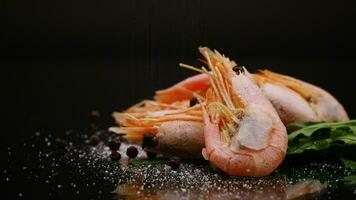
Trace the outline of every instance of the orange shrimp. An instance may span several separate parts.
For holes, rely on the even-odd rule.
[[[189,101],[176,102],[169,104],[161,103],[149,100],[145,100],[131,107],[123,112],[115,112],[113,115],[120,127],[112,127],[110,130],[117,133],[123,133],[125,138],[130,142],[138,143],[142,143],[145,133],[153,136],[152,141],[153,145],[145,146],[145,150],[158,152],[168,156],[176,155],[182,158],[202,158],[201,151],[204,145],[203,132],[203,121],[202,112],[199,104],[190,107]]]
[[[257,82],[263,93],[271,102],[274,107],[277,111],[284,124],[288,124],[294,121],[314,122],[323,121],[344,121],[350,119],[342,105],[328,92],[312,84],[287,76],[266,70],[263,70],[258,73],[252,75],[253,79]],[[193,94],[198,92],[203,93],[211,86],[206,84],[208,84],[209,76],[206,74],[202,74],[188,78],[182,82],[186,85],[195,84],[199,82],[203,82],[195,87],[186,88],[184,91],[184,95],[180,95],[179,88],[181,87],[176,86],[163,90],[166,97],[170,96],[170,101],[179,100],[184,100],[192,98]],[[193,68],[190,66],[181,64],[182,67]],[[176,96],[173,92],[178,91]],[[180,83],[176,85],[182,85]]]
[[[350,119],[342,105],[328,92],[312,84],[287,76],[266,70],[263,70],[259,73],[254,75],[254,78],[266,96],[272,103],[277,110],[281,118],[285,124],[296,120],[303,121],[344,121]]]
[[[281,163],[285,157],[287,146],[287,136],[286,129],[272,105],[262,93],[245,68],[240,68],[237,73],[233,71],[233,67],[237,65],[216,51],[214,52],[207,48],[199,48],[200,51],[206,59],[211,73],[204,68],[202,69],[209,77],[211,88],[207,91],[205,103],[201,102],[203,106],[205,147],[202,152],[203,157],[230,175],[245,176],[264,176],[269,174],[275,170]]]

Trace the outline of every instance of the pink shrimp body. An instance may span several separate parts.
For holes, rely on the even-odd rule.
[[[294,91],[286,87],[276,84],[265,82],[257,81],[260,87],[264,94],[271,102],[274,107],[277,111],[283,123],[287,125],[291,122],[296,121],[315,122],[320,121],[314,110],[310,107],[308,103],[301,95]],[[259,80],[257,75],[254,75],[255,80]]]
[[[259,86],[265,96],[269,99],[281,118],[282,122],[286,125],[294,121],[314,122],[323,121],[344,121],[350,119],[342,105],[328,92],[318,87],[306,82],[299,80],[295,78],[279,74],[267,70],[263,70],[259,73],[251,75]],[[208,74],[200,74],[189,78],[167,89],[163,90],[157,92],[156,98],[163,100],[169,99],[170,102],[191,99],[194,93],[204,93],[210,86]],[[184,89],[179,85],[195,85],[195,87],[185,87]]]
[[[272,104],[274,105],[284,122],[287,123],[297,120],[302,121],[344,121],[350,119],[342,105],[328,92],[316,86],[289,76],[282,75],[277,73],[266,70],[263,70],[259,73],[254,75],[254,78],[260,86],[267,98],[271,100]]]
[[[287,138],[286,129],[272,105],[257,86],[245,68],[236,73],[232,69],[236,64],[218,53],[217,51],[213,52],[207,48],[200,48],[200,51],[205,57],[208,62],[211,73],[205,72],[209,75],[209,79],[212,86],[207,92],[205,105],[203,108],[205,128],[204,126],[205,147],[202,152],[205,159],[206,159],[230,175],[239,176],[264,176],[269,174],[275,170],[281,163],[285,157],[287,146]]]

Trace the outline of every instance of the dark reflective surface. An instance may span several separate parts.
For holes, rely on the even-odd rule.
[[[1,172],[2,181],[5,185],[5,193],[9,199],[30,199],[34,198],[49,199],[140,199],[144,198],[157,199],[282,199],[302,197],[304,199],[344,198],[349,199],[355,197],[356,191],[343,188],[341,182],[342,178],[349,173],[342,166],[334,161],[323,158],[298,158],[288,158],[284,164],[274,173],[268,177],[258,178],[229,177],[220,171],[209,166],[207,162],[183,161],[178,170],[173,170],[164,159],[141,162],[137,160],[146,158],[145,152],[141,150],[136,160],[128,161],[125,151],[129,145],[122,143],[119,151],[122,156],[120,162],[115,162],[109,159],[110,149],[102,142],[95,146],[90,145],[85,142],[88,138],[86,132],[67,131],[63,136],[59,137],[47,132],[30,133],[26,140],[20,139],[16,145],[10,145],[6,147],[7,156]]]

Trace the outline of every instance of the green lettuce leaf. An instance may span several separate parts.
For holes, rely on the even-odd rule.
[[[349,188],[355,188],[356,186],[356,175],[349,175],[351,176],[347,176],[343,178],[344,187],[345,186]]]
[[[331,147],[336,146],[340,148],[354,146],[356,151],[356,120],[352,120],[344,122],[338,122],[332,123],[328,122],[320,123],[316,123],[309,125],[301,123],[295,123],[288,126],[289,127],[301,127],[300,129],[290,132],[288,136],[289,143],[288,146],[288,154],[297,154],[312,150],[315,151],[328,151]]]
[[[343,185],[347,188],[356,188],[356,120],[349,120],[351,121],[330,123],[331,122],[315,123],[310,123],[296,122],[292,123],[287,126],[288,133],[288,146],[287,155],[299,154],[303,155],[308,152],[312,151],[322,153],[326,153],[336,155],[344,165],[347,170],[351,171],[349,175],[344,177],[342,181]]]
[[[356,172],[356,161],[354,161],[349,159],[341,158],[341,160],[345,166],[346,167],[350,169],[354,172]]]

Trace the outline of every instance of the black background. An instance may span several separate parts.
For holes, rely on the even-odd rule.
[[[2,120],[1,145],[3,150],[9,144],[16,144],[19,138],[25,138],[37,131],[48,131],[60,135],[69,129],[80,130],[88,125],[90,111],[96,109],[101,112],[106,126],[112,124],[111,113],[115,110],[120,110],[143,99],[152,97],[155,90],[166,87],[195,73],[178,67],[178,62],[199,65],[197,47],[203,44],[216,49],[245,66],[251,71],[266,68],[305,80],[320,86],[331,92],[345,107],[351,118],[355,118],[356,114],[355,68],[356,62],[352,49],[355,44],[355,14],[344,6],[326,1],[236,1],[172,0],[110,0],[102,1],[78,0],[26,1],[2,0],[0,4],[0,83],[2,105],[1,114],[6,120]]]
[[[28,130],[40,129],[63,130],[83,127],[88,121],[88,115],[92,109],[99,109],[110,124],[110,113],[114,110],[120,110],[142,99],[151,97],[156,89],[164,88],[194,73],[178,67],[179,62],[198,64],[197,46],[204,45],[217,49],[246,66],[253,72],[257,69],[267,68],[303,79],[320,86],[334,94],[346,108],[352,118],[356,116],[356,109],[353,105],[356,99],[354,76],[355,59],[351,49],[355,43],[354,12],[333,3],[322,1],[208,1],[199,0],[161,1],[155,0],[141,1],[137,0],[77,1],[60,0],[48,1],[9,1],[1,1],[1,35],[0,40],[1,58],[0,62],[1,72],[3,109],[7,127],[2,134],[10,136],[27,134]]]

